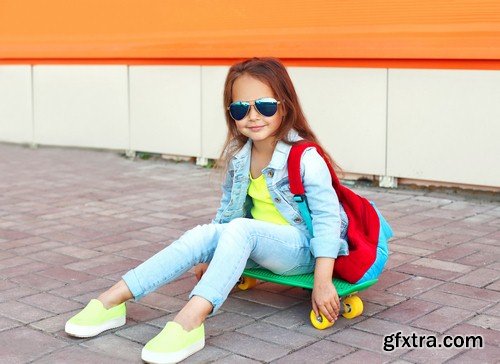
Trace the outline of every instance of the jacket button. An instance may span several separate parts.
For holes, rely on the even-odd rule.
[[[302,219],[299,217],[295,217],[293,221],[296,223],[298,223],[302,222]]]
[[[274,198],[274,201],[278,203],[282,202],[280,201],[282,200],[278,197]]]
[[[273,177],[274,176],[274,172],[273,171],[269,171],[268,173],[268,177]]]

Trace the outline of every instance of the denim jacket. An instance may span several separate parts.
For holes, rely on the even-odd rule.
[[[348,255],[347,234],[348,219],[333,187],[329,170],[324,160],[314,148],[307,148],[302,156],[300,169],[309,209],[311,214],[314,237],[311,236],[290,191],[287,166],[287,160],[292,146],[280,141],[276,145],[269,165],[262,170],[270,195],[276,207],[289,224],[301,230],[310,240],[310,250],[314,257],[324,257],[335,258],[339,255]],[[251,198],[247,193],[250,181],[249,177],[252,143],[250,138],[247,142],[231,161],[222,187],[223,193],[220,206],[212,223],[227,223],[236,218],[246,217],[251,218],[250,211],[252,204]],[[302,139],[294,129],[288,134],[288,140],[294,142]]]

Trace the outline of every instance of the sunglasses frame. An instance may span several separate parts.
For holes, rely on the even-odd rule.
[[[258,99],[246,101],[235,101],[230,104],[227,108],[229,114],[233,120],[238,121],[242,120],[247,116],[250,111],[252,105],[257,112],[258,113],[264,117],[271,117],[275,115],[277,111],[277,108],[276,111],[273,115],[267,116],[261,113],[258,108],[256,102],[260,101],[261,100],[270,99],[276,102],[276,105],[282,104],[280,103],[282,102],[271,97],[263,97]],[[232,104],[237,103],[243,103],[243,102],[249,104],[246,112],[244,116],[240,119],[235,119],[231,113],[230,109]]]

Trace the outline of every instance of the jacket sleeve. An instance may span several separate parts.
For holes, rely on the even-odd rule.
[[[212,221],[212,223],[222,223],[223,219],[222,215],[230,200],[233,182],[233,178],[232,161],[224,177],[224,181],[222,185],[222,195],[219,208],[217,210],[215,218]]]
[[[301,160],[301,173],[311,217],[314,235],[310,243],[310,248],[311,252],[315,258],[322,257],[337,258],[342,243],[340,238],[341,232],[341,226],[340,207],[338,197],[332,185],[332,181],[330,173],[326,163],[314,148],[309,148],[304,151]]]

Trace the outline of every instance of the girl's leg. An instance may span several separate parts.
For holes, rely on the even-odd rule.
[[[287,225],[279,225],[251,219],[235,219],[226,225],[220,235],[219,240],[209,267],[190,295],[191,299],[183,310],[174,319],[188,329],[199,326],[210,312],[209,308],[213,307],[214,312],[219,308],[240,277],[246,265],[249,258],[261,266],[279,274],[298,274],[312,272],[314,268],[314,259],[309,249],[309,242],[305,235],[295,228]]]
[[[177,240],[135,268],[126,273],[120,281],[98,297],[98,300],[102,302],[105,308],[113,307],[132,298],[139,299],[163,285],[173,280],[184,273],[196,264],[203,262],[207,262],[211,260],[221,232],[224,226],[220,224],[209,224],[198,226],[188,231]]]

